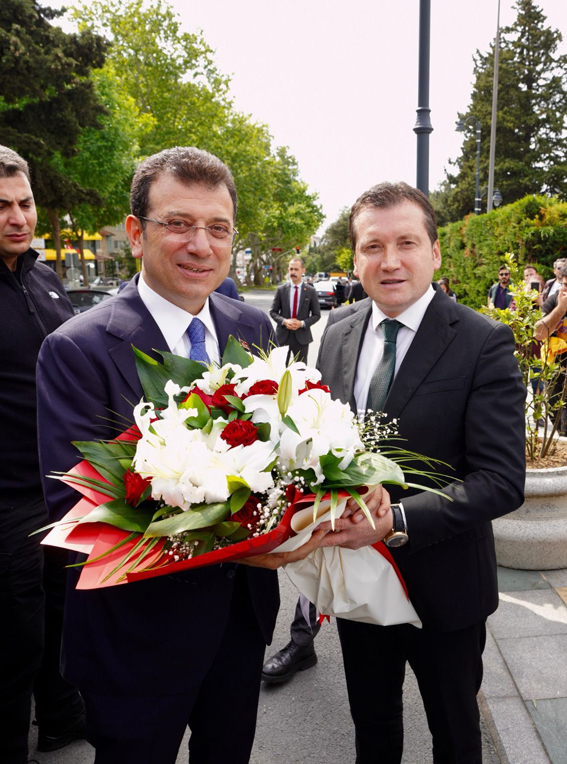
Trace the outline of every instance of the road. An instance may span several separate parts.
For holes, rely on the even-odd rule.
[[[316,641],[319,663],[312,669],[298,674],[288,684],[277,686],[263,686],[260,697],[257,734],[250,764],[348,764],[354,761],[354,734],[350,717],[340,647],[334,621],[324,624]],[[405,749],[402,764],[428,764],[432,761],[430,737],[423,707],[413,672],[408,669],[404,692]],[[289,626],[293,618],[297,593],[285,573],[279,572],[282,602],[272,646],[267,649],[267,657],[289,642]],[[33,727],[30,739],[30,754],[42,764],[94,764],[94,750],[85,742],[71,744],[66,749],[50,754],[35,753],[36,732]],[[322,311],[322,319],[313,327],[314,341],[310,348],[309,363],[315,365],[320,340],[328,319],[329,310]],[[268,312],[273,298],[273,293],[258,290],[246,293],[246,302]],[[501,764],[488,733],[483,723],[483,764]],[[188,764],[187,733],[175,764]]]

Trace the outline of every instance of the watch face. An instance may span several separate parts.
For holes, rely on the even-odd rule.
[[[408,537],[406,533],[400,532],[395,532],[386,539],[385,538],[385,542],[387,546],[393,548],[402,546],[407,543]]]

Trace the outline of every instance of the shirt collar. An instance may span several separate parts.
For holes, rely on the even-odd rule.
[[[210,311],[209,299],[208,296],[200,312],[195,316],[167,300],[153,290],[145,281],[142,273],[138,281],[138,289],[140,297],[156,322],[164,337],[170,350],[174,349],[187,330],[193,318],[198,317],[213,336],[216,337],[216,332]]]
[[[415,332],[417,332],[426,311],[431,301],[435,295],[435,291],[431,284],[424,294],[414,303],[407,309],[395,318],[406,327]],[[377,331],[378,327],[383,320],[390,318],[373,301],[372,306],[372,316],[371,318],[373,331]]]

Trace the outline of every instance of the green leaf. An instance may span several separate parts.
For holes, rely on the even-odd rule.
[[[281,416],[284,418],[292,398],[292,378],[289,369],[286,369],[280,382],[277,397],[278,408]],[[295,425],[292,429],[297,432]]]
[[[62,474],[65,475],[65,482],[95,489],[96,491],[115,499],[125,498],[126,491],[124,486],[117,486],[102,481],[95,478],[89,478],[81,476],[71,475]],[[49,476],[58,479],[63,479],[59,477]]]
[[[241,526],[230,536],[230,540],[234,543],[238,542],[250,537],[252,531],[242,526]]]
[[[170,374],[167,370],[164,365],[160,363],[132,345],[135,356],[136,367],[139,379],[143,389],[146,400],[152,403],[157,407],[167,407],[168,403],[168,397],[163,390],[170,378]]]
[[[248,367],[253,361],[252,355],[245,350],[240,343],[236,340],[234,336],[230,335],[226,344],[222,359],[222,365],[229,363],[241,366],[243,369]]]
[[[197,545],[193,551],[193,558],[209,552],[213,549],[214,544],[215,540],[215,535],[212,531],[205,535],[203,539],[199,541]]]
[[[243,403],[240,398],[230,395],[225,395],[224,397],[226,401],[232,405],[236,410],[242,413],[245,413],[245,408]]]
[[[90,464],[97,469],[104,478],[115,484],[121,484],[126,467],[122,466],[121,460],[127,460],[131,463],[136,451],[136,444],[129,441],[115,441],[74,441],[73,444]]]
[[[175,535],[184,531],[194,530],[211,526],[227,518],[229,514],[229,507],[227,503],[215,503],[217,504],[203,505],[200,509],[194,510],[183,511],[173,517],[153,522],[148,526],[145,532],[146,537]]]
[[[228,489],[230,494],[244,487],[249,489],[247,482],[242,478],[238,476],[227,476],[227,481]]]
[[[151,522],[154,510],[146,510],[133,507],[123,500],[115,500],[98,506],[80,521],[81,524],[96,522],[106,523],[123,530],[128,531],[135,531],[143,533]]]
[[[283,417],[282,415],[282,422],[290,429],[297,434],[300,435],[300,433],[297,427],[292,419],[288,415],[284,415]]]
[[[208,369],[202,363],[163,351],[154,351],[159,353],[163,359],[163,364],[170,378],[181,387],[189,387],[198,379],[202,379],[204,372]]]
[[[271,427],[270,423],[266,422],[257,426],[257,435],[259,440],[263,442],[270,441]]]
[[[247,486],[240,488],[233,493],[230,498],[230,506],[231,514],[238,512],[246,503],[251,494],[251,489]]]
[[[214,534],[218,537],[231,537],[238,529],[242,527],[238,522],[227,521],[217,524],[213,529]]]
[[[186,424],[192,428],[201,429],[207,424],[210,418],[209,409],[198,395],[194,393],[191,393],[186,402],[186,408],[196,409],[198,413],[196,417],[188,417],[185,421]]]

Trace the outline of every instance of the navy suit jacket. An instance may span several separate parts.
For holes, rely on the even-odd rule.
[[[70,569],[64,630],[63,667],[65,676],[80,688],[107,695],[168,695],[184,692],[205,672],[222,639],[230,606],[236,566],[232,564],[212,566],[181,574],[93,591],[76,591],[77,571]],[[132,422],[132,408],[143,395],[136,371],[132,345],[159,359],[154,350],[168,350],[160,330],[140,298],[134,279],[118,296],[68,321],[47,339],[42,348],[38,364],[38,424],[42,475],[68,470],[81,459],[71,440],[112,439]],[[270,321],[262,311],[214,293],[210,297],[211,314],[216,327],[221,355],[230,334],[247,342],[251,349],[256,345],[266,349],[273,335]],[[273,571],[245,568],[254,611],[266,643],[270,643],[279,604],[277,577]],[[52,521],[60,518],[76,503],[80,495],[59,481],[44,478],[45,496]]]
[[[459,630],[480,622],[496,609],[498,602],[495,554],[491,520],[514,510],[522,504],[525,476],[525,425],[523,405],[526,393],[514,355],[514,338],[509,328],[454,302],[434,284],[436,293],[392,384],[384,409],[390,418],[397,418],[402,441],[393,444],[443,461],[452,468],[438,466],[438,471],[453,478],[444,490],[452,502],[435,494],[386,486],[394,501],[402,501],[407,517],[409,544],[391,551],[406,582],[412,602],[425,627],[445,631]],[[358,359],[373,305],[370,298],[332,312],[322,341],[317,365],[333,396],[356,408],[353,391]]]

